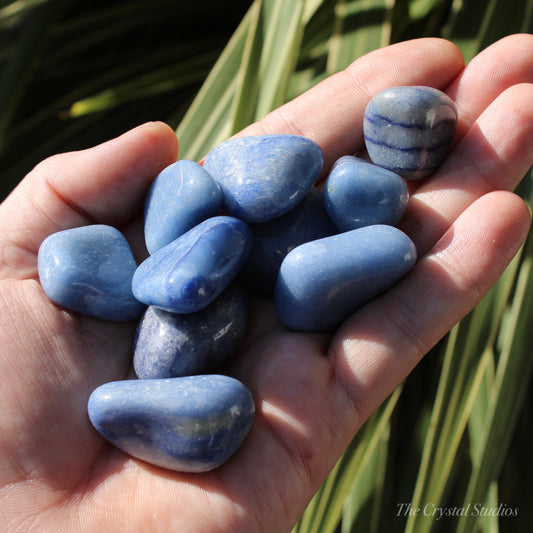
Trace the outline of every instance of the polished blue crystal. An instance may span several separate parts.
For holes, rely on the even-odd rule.
[[[328,214],[334,222],[339,231],[347,231],[370,225],[380,224],[397,225],[405,211],[409,196],[407,184],[399,175],[358,158],[351,156],[344,156],[334,164],[324,186],[324,201]]]
[[[323,154],[318,144],[302,136],[286,134],[267,135],[235,138],[227,140],[210,151],[205,160],[204,167],[217,181],[222,189],[224,210],[230,215],[240,218],[249,223],[263,222],[282,215],[297,205],[316,180],[323,166]]]
[[[236,353],[245,335],[247,320],[247,312],[246,295],[239,285],[233,284],[209,305],[197,313],[185,314],[170,313],[152,306],[147,309],[138,326],[135,342],[133,363],[137,376],[142,379],[175,377],[217,371]]]
[[[407,179],[418,179],[423,178],[435,171],[445,159],[456,128],[457,114],[454,102],[444,93],[434,88],[421,86],[405,86],[385,89],[371,99],[365,111],[363,127],[366,147],[371,160],[377,165],[392,171]]]
[[[413,243],[405,234],[395,227],[384,225],[372,225],[303,244],[290,252],[282,263],[275,290],[275,306],[281,321],[289,328],[300,331],[324,331],[337,327],[361,306],[382,293],[406,274],[416,262],[416,251]]]
[[[134,296],[143,303],[176,313],[192,313],[201,310],[214,300],[234,279],[242,267],[250,251],[252,235],[247,225],[239,219],[227,216],[217,216],[204,221],[149,257],[139,266],[134,275],[132,284]]]
[[[149,190],[145,202],[145,239],[148,252],[152,254],[204,220],[220,214],[222,199],[222,195],[219,187],[214,178],[197,163],[190,160],[180,160],[167,167],[159,174]]]
[[[43,241],[38,252],[38,270],[41,284],[44,291],[51,300],[63,307],[89,316],[112,321],[128,321],[139,317],[146,307],[133,297],[131,283],[137,265],[126,238],[115,228],[105,225],[92,225],[62,231],[52,234]]]
[[[325,210],[321,191],[313,186],[298,205],[286,214],[266,222],[250,225],[253,236],[253,240],[251,252],[239,278],[247,288],[265,294],[272,294],[280,266],[285,256],[295,247],[306,242],[335,234],[337,230]]]
[[[112,382],[101,385],[91,394],[88,404],[88,415],[94,427],[103,437],[128,454],[151,464],[182,472],[202,472],[212,470],[227,461],[239,447],[249,431],[254,415],[254,401],[248,389],[236,379],[221,375],[204,375],[163,379],[129,380]]]

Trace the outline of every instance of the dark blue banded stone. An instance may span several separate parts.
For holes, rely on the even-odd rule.
[[[251,252],[239,277],[247,289],[253,290],[266,295],[272,295],[279,269],[284,258],[292,249],[301,244],[335,234],[337,230],[327,213],[323,201],[323,193],[313,186],[298,205],[286,214],[266,222],[249,225],[253,235]]]
[[[199,311],[211,303],[235,278],[246,261],[251,247],[252,237],[251,231],[245,223],[237,218],[226,216],[217,216],[206,220],[179,237],[147,258],[136,270],[132,282],[133,293],[139,301],[174,313],[193,313]]]
[[[196,313],[186,314],[170,313],[152,306],[148,307],[138,325],[134,348],[133,364],[137,376],[142,379],[169,378],[217,371],[236,353],[245,335],[247,320],[247,305],[245,292],[239,285],[233,284],[209,305]]]
[[[128,242],[122,233],[114,227],[103,225],[92,225],[62,231],[52,234],[43,241],[38,252],[38,270],[41,284],[44,291],[51,300],[64,308],[97,318],[112,321],[128,321],[138,318],[146,307],[136,299],[132,292],[132,278],[137,266]]]
[[[91,395],[88,402],[89,419],[97,431],[107,440],[128,454],[153,465],[180,472],[204,472],[219,467],[236,452],[250,429],[254,415],[254,401],[248,389],[236,379],[221,375],[202,375],[161,379],[129,380],[106,383],[97,388]]]
[[[357,229],[303,244],[290,252],[282,262],[275,290],[275,304],[279,318],[288,328],[299,331],[328,331],[338,326],[360,307],[381,294],[404,276],[416,262],[416,249],[408,236],[394,226],[374,225]]]
[[[363,125],[366,148],[371,159],[375,164],[398,174],[407,179],[421,179],[434,172],[442,163],[446,156],[456,128],[457,114],[454,102],[444,93],[434,88],[419,86],[392,87],[380,92],[371,99],[365,111]]]
[[[220,214],[222,202],[222,195],[219,187],[215,180],[196,162],[189,160],[179,160],[164,169],[156,178],[149,190],[145,202],[145,239],[148,252],[152,254],[206,219]]]
[[[203,167],[219,182],[223,196],[223,209],[229,215],[237,217],[248,223],[259,223],[281,216],[297,205],[317,179],[323,164],[323,154],[319,145],[303,136],[285,134],[268,135],[232,138],[217,146],[207,154]]]
[[[407,184],[403,178],[397,174],[373,164],[352,156],[344,156],[335,163],[327,178],[324,188],[324,201],[326,209],[339,231],[347,231],[370,225],[380,224],[397,225],[405,211],[409,196]]]

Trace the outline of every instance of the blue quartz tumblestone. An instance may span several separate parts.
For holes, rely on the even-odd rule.
[[[144,305],[134,298],[131,287],[133,275],[137,266],[128,242],[118,229],[106,225],[92,225],[62,231],[52,234],[43,241],[38,251],[38,270],[41,284],[48,297],[57,304],[67,309],[93,317],[113,321],[128,321],[139,317],[145,309]]]
[[[323,154],[319,145],[303,136],[285,134],[268,135],[232,138],[213,148],[206,157],[204,167],[215,179],[221,187],[225,212],[249,223],[263,222],[282,215],[297,205],[317,179],[323,164]]]
[[[106,383],[95,389],[88,400],[88,413],[91,423],[103,437],[128,454],[151,464],[181,472],[205,472],[218,467],[230,458],[240,446],[249,431],[254,415],[254,401],[248,389],[236,379],[221,375],[199,375],[164,379],[129,380]]]
[[[167,167],[159,174],[149,190],[145,202],[145,239],[148,252],[152,254],[204,220],[220,214],[222,202],[222,196],[220,188],[214,178],[197,163],[190,160],[180,160]]]
[[[326,331],[338,326],[360,307],[385,291],[405,275],[416,262],[416,251],[413,243],[403,232],[393,226],[373,225],[353,230],[303,244],[290,252],[282,263],[275,290],[275,303],[278,316],[287,327],[299,331]]]
[[[363,127],[366,147],[371,160],[377,165],[390,170],[407,179],[421,179],[435,171],[441,164],[446,156],[455,131],[457,120],[457,112],[454,102],[444,93],[434,88],[421,86],[406,86],[385,89],[371,99],[365,111]]]
[[[407,184],[403,178],[397,174],[352,156],[344,156],[334,164],[324,186],[324,202],[328,213],[339,231],[347,231],[370,225],[381,224],[396,225],[404,214],[409,196]]]
[[[193,228],[150,256],[137,268],[132,281],[133,293],[139,301],[174,313],[194,313],[204,308],[216,298],[235,278],[246,260],[251,247],[252,235],[248,226],[237,218],[226,216],[217,216],[206,220]]]
[[[135,342],[133,363],[136,374],[140,379],[177,377],[216,371],[236,353],[245,335],[247,320],[247,305],[245,292],[238,284],[233,284],[209,305],[197,313],[185,314],[170,313],[152,306],[147,309],[138,326]]]
[[[321,191],[313,186],[298,205],[286,214],[266,222],[249,225],[253,235],[252,249],[239,278],[248,289],[269,295],[273,293],[278,272],[284,257],[295,247],[306,242],[335,234],[337,230],[326,212]]]

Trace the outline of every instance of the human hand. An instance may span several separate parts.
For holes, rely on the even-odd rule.
[[[477,303],[493,285],[523,241],[529,228],[529,213],[524,202],[510,192],[533,163],[533,53],[533,36],[510,36],[483,52],[465,68],[458,50],[446,41],[431,39],[403,43],[373,52],[247,129],[241,134],[296,133],[313,139],[324,149],[326,170],[341,155],[355,153],[363,147],[362,115],[369,98],[381,89],[397,85],[429,85],[444,89],[457,103],[459,121],[453,149],[439,172],[414,187],[402,227],[416,243],[420,261],[400,283],[353,315],[334,335],[289,332],[277,321],[271,301],[252,296],[250,331],[231,371],[251,389],[256,402],[256,416],[249,435],[234,457],[215,471],[201,474],[182,474],[161,469],[132,458],[104,442],[90,424],[86,411],[88,396],[100,384],[129,376],[134,324],[108,323],[62,310],[49,301],[38,284],[37,252],[42,239],[58,230],[94,223],[113,224],[126,234],[139,260],[145,253],[142,243],[142,200],[153,178],[178,156],[174,132],[160,123],[145,125],[107,143],[85,151],[54,156],[36,167],[0,207],[0,377],[0,506],[1,531],[87,531],[288,532],[363,422],[440,338]]]

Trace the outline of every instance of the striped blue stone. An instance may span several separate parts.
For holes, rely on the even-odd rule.
[[[302,136],[286,134],[273,134],[229,139],[212,149],[207,155],[203,166],[215,179],[221,187],[223,198],[223,209],[229,215],[237,217],[248,223],[259,223],[281,216],[292,209],[299,203],[318,177],[323,164],[323,154],[320,146],[311,140]]]
[[[289,252],[281,266],[274,294],[276,310],[282,323],[291,329],[299,331],[326,331],[337,327],[355,311],[372,299],[378,296],[402,278],[412,267],[417,259],[414,245],[407,235],[393,226],[373,225],[353,230],[303,244]]]
[[[152,306],[148,307],[138,325],[134,346],[133,364],[137,376],[142,379],[169,378],[218,371],[237,351],[245,335],[247,320],[247,305],[245,292],[239,285],[233,284],[209,305],[196,313],[184,314],[170,313]]]
[[[353,156],[343,156],[333,166],[327,178],[324,188],[324,202],[326,209],[339,231],[347,231],[370,225],[380,224],[397,225],[405,211],[409,196],[407,184],[401,176],[388,170]]]
[[[254,401],[248,389],[239,381],[228,376],[212,374],[162,379],[128,380],[105,383],[92,392],[88,402],[89,419],[97,431],[107,440],[128,454],[153,465],[180,472],[205,472],[218,467],[228,460],[241,445],[251,426],[254,416]]]
[[[421,179],[432,173],[443,163],[456,129],[457,115],[455,104],[447,95],[435,88],[420,86],[405,86],[385,89],[371,99],[365,111],[363,127],[366,147],[371,160],[377,165],[392,171],[407,179]]]

